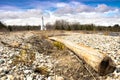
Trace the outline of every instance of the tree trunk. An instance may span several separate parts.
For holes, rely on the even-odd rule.
[[[83,60],[89,65],[102,76],[108,74],[108,73],[112,73],[116,68],[114,63],[112,59],[105,54],[102,53],[96,50],[89,47],[78,45],[80,44],[76,44],[71,42],[70,41],[55,37],[49,37],[49,39],[54,40],[60,42],[65,45],[65,46],[71,50],[78,56]]]

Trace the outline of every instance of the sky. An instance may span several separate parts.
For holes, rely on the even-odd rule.
[[[65,20],[71,23],[78,22],[81,24],[92,24],[106,26],[112,26],[116,24],[119,24],[120,26],[120,0],[0,0],[0,21],[7,25],[41,25],[41,18],[43,15],[44,19],[44,24],[50,23],[52,24],[57,20]]]

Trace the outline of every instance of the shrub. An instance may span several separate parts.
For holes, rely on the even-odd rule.
[[[61,43],[56,41],[54,42],[53,43],[54,47],[55,46],[60,50],[64,50],[65,48],[65,46]]]

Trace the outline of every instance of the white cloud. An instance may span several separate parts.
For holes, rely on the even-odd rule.
[[[115,10],[113,8],[109,7],[108,6],[104,4],[101,4],[99,5],[95,8],[96,13],[97,12],[107,12],[111,10]]]
[[[35,1],[30,4],[28,5],[36,9],[47,10],[45,9],[50,9],[52,7],[56,7],[56,3],[55,3],[51,1]]]
[[[63,19],[65,19],[72,22],[80,22],[82,24],[90,24],[103,25],[110,26],[108,25],[120,24],[119,22],[120,20],[120,9],[118,8],[108,6],[104,4],[100,4],[95,7],[86,5],[78,2],[71,2],[67,4],[66,2],[66,5],[64,4],[65,5],[59,8],[55,11],[54,15],[59,16]]]
[[[14,6],[4,5],[2,5],[1,7],[0,5],[0,10],[10,10],[13,11],[18,10],[20,9]]]
[[[114,16],[116,15],[112,15],[110,14],[115,14],[116,12],[116,14],[120,13],[120,12],[114,11],[113,12],[111,11],[105,13],[91,12],[87,13],[89,12],[84,12],[73,14],[65,14],[61,16],[61,14],[59,19],[64,19],[70,22],[80,22],[82,24],[88,24],[103,25],[103,26],[106,25],[107,26],[116,24],[120,24],[119,21],[120,23],[120,15],[116,17]],[[58,16],[59,18],[59,15],[55,15]],[[109,14],[109,18],[108,16]]]
[[[99,4],[98,6],[94,7],[80,3],[81,2],[77,2],[71,1],[73,2],[65,3],[58,3],[60,4],[56,6],[58,7],[57,10],[55,12],[56,14],[60,14],[73,13],[87,12],[98,12],[99,13],[100,12],[105,13],[103,12],[113,11],[117,8],[113,8],[108,6],[104,4]]]
[[[23,18],[19,19],[21,18],[17,19],[11,19],[5,20],[5,23],[9,25],[40,25],[41,24],[41,20],[38,18],[27,18],[21,19]]]
[[[56,5],[58,8],[67,6],[67,4],[63,2],[59,3],[56,4]]]
[[[33,9],[31,9],[23,10],[16,7],[10,7],[8,6],[0,8],[0,20],[4,21],[7,25],[27,25],[25,24],[34,25],[40,25],[41,23],[41,16],[44,16],[45,21],[45,25],[48,22],[52,23],[59,19],[59,20],[62,19],[66,20],[70,22],[80,22],[82,24],[89,24],[104,25],[108,26],[109,25],[120,24],[120,9],[118,8],[110,7],[104,4],[100,4],[95,7],[88,5],[83,4],[79,2],[72,1],[72,2],[67,3],[61,2],[63,3],[54,3],[50,2],[44,3],[37,3],[35,7],[35,2],[33,5],[32,3],[32,7],[34,4],[35,8]],[[54,10],[50,10],[48,9],[52,7],[57,9]],[[45,8],[44,6],[45,4]]]
[[[29,10],[21,11],[22,10],[14,11],[10,11],[2,10],[0,11],[1,15],[0,13],[0,19],[14,19],[23,18],[36,17],[41,17],[42,13],[42,11],[41,10],[33,9],[27,9]]]

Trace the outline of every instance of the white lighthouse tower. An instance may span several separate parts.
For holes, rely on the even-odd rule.
[[[44,25],[44,19],[42,15],[42,19],[41,30],[46,30],[46,29]]]

